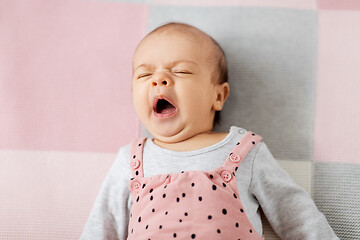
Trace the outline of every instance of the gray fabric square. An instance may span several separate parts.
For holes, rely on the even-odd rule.
[[[313,198],[320,211],[323,212],[334,231],[340,239],[360,239],[360,170],[360,165],[341,163],[315,163],[315,167],[313,187],[314,191]]]
[[[263,137],[276,159],[305,160],[311,160],[312,152],[312,138],[313,130],[316,74],[317,11],[288,9],[240,7],[200,7],[178,6],[151,6],[149,30],[171,21],[177,21],[186,23],[196,26],[212,36],[223,48],[226,53],[229,69],[230,96],[221,114],[222,122],[214,130],[226,132],[232,124],[255,132]]]

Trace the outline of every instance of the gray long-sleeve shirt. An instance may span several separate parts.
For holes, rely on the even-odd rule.
[[[244,209],[252,225],[258,233],[262,235],[262,225],[259,210],[260,206],[275,232],[283,239],[304,239],[325,240],[338,239],[329,225],[323,214],[319,212],[313,201],[305,190],[295,184],[289,176],[278,164],[263,141],[254,146],[242,161],[236,175],[238,189]],[[81,240],[117,239],[126,240],[130,209],[132,202],[129,186],[129,181],[131,177],[130,162],[130,145],[121,148],[104,182],[98,195],[81,237]],[[245,129],[232,126],[228,135],[221,141],[211,146],[194,151],[180,152],[170,150],[159,147],[151,139],[147,139],[144,146],[143,159],[144,176],[147,177],[162,174],[195,170],[208,171],[223,165],[228,155],[236,144],[246,133]]]

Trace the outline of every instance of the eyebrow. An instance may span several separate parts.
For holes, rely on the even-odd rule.
[[[194,64],[195,65],[199,65],[195,62],[190,60],[179,60],[171,62],[168,64],[171,66],[173,66],[183,62],[188,63]],[[152,64],[148,64],[144,63],[145,64],[142,64],[138,66],[134,69],[134,71],[139,68],[142,67],[150,67],[154,66]]]

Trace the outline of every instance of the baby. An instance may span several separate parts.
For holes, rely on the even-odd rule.
[[[292,181],[288,175],[278,164],[259,135],[235,126],[231,127],[229,133],[213,132],[213,126],[219,119],[219,114],[229,94],[229,85],[227,81],[227,68],[224,53],[215,40],[197,28],[182,23],[169,23],[158,28],[147,35],[139,44],[134,55],[132,89],[134,106],[141,121],[154,138],[138,138],[121,148],[103,184],[83,232],[81,239],[85,240],[96,239],[134,239],[139,240],[160,239],[263,239],[261,217],[259,212],[260,206],[275,231],[282,239],[338,239],[329,225],[323,214],[319,212],[309,195]]]

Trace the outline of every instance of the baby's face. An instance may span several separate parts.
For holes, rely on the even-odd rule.
[[[212,71],[212,65],[209,61],[208,53],[208,49],[202,41],[197,41],[182,33],[176,33],[156,33],[149,36],[140,44],[134,56],[133,69],[133,81],[132,85],[133,97],[133,101],[137,114],[144,125],[155,138],[163,142],[172,143],[180,142],[198,134],[211,131],[215,112],[217,105],[215,104],[217,96],[216,91],[216,84],[212,83],[211,79]]]

